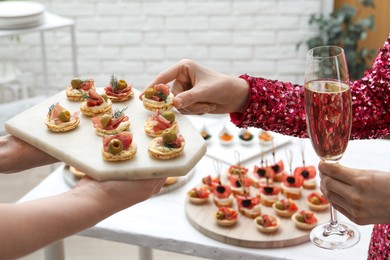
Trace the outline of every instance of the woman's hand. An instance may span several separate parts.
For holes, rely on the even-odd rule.
[[[63,193],[49,197],[16,204],[0,204],[0,212],[1,216],[0,227],[0,234],[10,234],[6,236],[0,236],[0,258],[9,259],[15,259],[32,252],[53,242],[79,232],[96,224],[111,215],[117,212],[147,199],[158,192],[165,182],[165,178],[158,179],[123,181],[113,181],[99,182],[87,177],[79,181],[75,188]]]
[[[319,167],[321,179],[321,190],[335,208],[355,223],[363,225],[368,224],[390,223],[390,173],[374,170],[365,170],[348,168],[336,163],[336,164],[320,162]]]
[[[172,93],[175,95],[174,102],[175,107],[183,114],[200,114],[209,113],[218,114],[236,112],[242,112],[248,100],[249,95],[247,82],[243,79],[236,77],[231,77],[209,69],[194,62],[192,60],[184,59],[159,74],[148,86],[153,86],[161,83],[166,84],[173,81],[171,88]]]
[[[11,135],[6,135],[4,136],[0,136],[0,173],[12,173],[21,171],[36,167],[58,162],[57,159],[44,152],[33,146]]]
[[[83,177],[78,183],[74,190],[82,190],[82,192],[89,191],[91,192],[91,198],[104,205],[104,208],[113,210],[108,214],[111,214],[116,211],[124,209],[135,204],[143,201],[158,193],[164,185],[166,178],[145,179],[124,181],[111,181],[99,182],[88,177]],[[107,205],[103,204],[107,202]]]

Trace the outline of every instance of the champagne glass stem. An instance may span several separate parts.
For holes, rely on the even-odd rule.
[[[331,219],[330,221],[330,225],[334,227],[338,226],[337,213],[337,212],[334,208],[334,207],[330,205],[330,215]]]

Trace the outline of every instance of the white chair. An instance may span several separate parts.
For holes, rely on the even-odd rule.
[[[16,115],[38,103],[44,99],[44,96],[29,96],[28,90],[28,86],[21,79],[22,75],[20,70],[10,62],[4,62],[0,64],[0,135],[4,135],[6,133],[4,128],[4,124],[7,120]]]

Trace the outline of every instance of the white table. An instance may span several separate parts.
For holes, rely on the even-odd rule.
[[[48,70],[47,65],[46,44],[44,34],[45,31],[55,30],[68,27],[70,29],[71,37],[72,54],[73,66],[73,72],[74,76],[78,76],[77,57],[76,45],[75,34],[75,24],[73,20],[53,14],[49,12],[45,12],[45,18],[44,23],[38,26],[28,28],[20,29],[14,29],[6,30],[4,29],[0,30],[0,38],[8,36],[15,36],[29,33],[40,32],[41,49],[42,65],[44,80],[45,92],[46,96],[49,92],[48,83]]]
[[[93,227],[77,235],[86,236],[136,245],[140,247],[140,259],[152,259],[152,249],[171,251],[179,253],[215,259],[298,259],[302,260],[323,259],[366,259],[368,246],[373,225],[357,226],[361,233],[361,240],[357,246],[345,250],[333,251],[317,248],[309,242],[299,245],[280,249],[258,249],[239,247],[223,243],[210,238],[197,231],[186,219],[184,206],[186,193],[191,188],[200,183],[201,177],[210,174],[214,174],[211,159],[205,156],[195,168],[195,173],[190,181],[181,188],[165,194],[154,197],[144,202],[122,211],[104,220]],[[390,170],[390,161],[383,151],[390,150],[390,141],[382,140],[367,140],[365,141],[351,141],[342,162],[346,166],[369,169]],[[69,188],[65,182],[61,171],[56,170],[20,200],[21,202],[53,195],[69,190]],[[61,240],[46,250],[46,259],[63,259],[63,246]],[[287,146],[275,152],[284,158],[286,148],[295,151],[295,161],[297,165],[301,161],[297,140],[294,140]],[[306,163],[317,165],[318,160],[306,139]],[[349,222],[345,217],[339,214],[339,220]]]

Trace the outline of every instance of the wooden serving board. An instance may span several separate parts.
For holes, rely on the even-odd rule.
[[[310,230],[307,231],[296,228],[294,222],[289,218],[278,217],[281,221],[281,225],[276,233],[268,234],[261,233],[257,229],[253,219],[246,217],[239,212],[238,222],[234,226],[228,227],[222,227],[217,224],[215,218],[216,207],[212,200],[212,194],[206,204],[196,205],[191,203],[187,197],[185,203],[185,210],[188,221],[198,230],[205,235],[222,242],[238,246],[254,248],[278,248],[296,245],[309,241]],[[315,190],[303,190],[302,198],[295,201],[299,209],[297,210],[309,209],[305,201],[306,195]],[[321,212],[315,212],[319,223],[324,223],[330,220],[329,209]],[[275,212],[272,208],[261,205],[261,210],[262,214],[269,214],[277,217]],[[237,209],[237,205],[235,201],[233,208]],[[280,198],[285,198],[281,194]]]
[[[68,101],[64,90],[5,122],[5,129],[11,134],[21,139],[87,174],[98,181],[111,180],[124,180],[176,176],[183,176],[190,172],[206,152],[206,143],[189,119],[174,110],[180,131],[185,140],[184,152],[180,157],[170,160],[158,160],[150,157],[147,150],[152,138],[145,134],[143,125],[152,112],[145,109],[138,97],[140,92],[134,89],[134,96],[131,100],[112,104],[113,110],[127,108],[125,112],[131,124],[130,130],[133,134],[133,141],[137,146],[137,154],[130,160],[118,162],[108,162],[103,159],[101,154],[102,146],[102,137],[96,135],[90,118],[79,113],[80,123],[77,128],[68,132],[56,133],[49,131],[44,123],[49,107],[57,102],[72,113],[80,110],[80,102]],[[98,89],[98,93],[103,93],[103,89]]]

